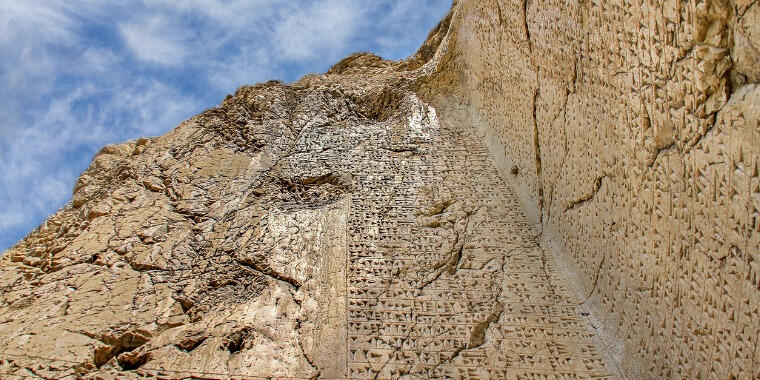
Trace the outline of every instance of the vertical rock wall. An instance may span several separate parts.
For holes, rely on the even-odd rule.
[[[551,1],[533,0],[462,0],[456,5],[447,58],[421,92],[441,109],[442,117],[466,111],[469,122],[477,125],[502,169],[512,176],[525,207],[544,233],[544,239],[577,276],[580,302],[595,313],[623,372],[633,378],[748,378],[759,375],[760,355],[757,351],[760,293],[760,88],[760,3],[747,0],[612,0]]]
[[[347,57],[324,75],[311,75],[291,84],[273,82],[243,87],[219,105],[184,123],[164,136],[105,147],[77,182],[72,201],[0,258],[0,375],[40,378],[108,378],[112,376],[340,378],[616,378],[619,371],[631,378],[760,378],[758,338],[760,323],[760,68],[760,2],[741,0],[580,0],[459,0],[415,56],[393,63],[367,53]],[[566,286],[560,271],[570,275],[576,286]]]

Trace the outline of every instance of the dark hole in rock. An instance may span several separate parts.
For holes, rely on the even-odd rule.
[[[184,313],[188,313],[189,310],[193,307],[195,303],[189,298],[183,295],[175,297],[175,300],[180,303],[180,305]]]
[[[248,335],[249,332],[248,329],[242,329],[244,330],[237,331],[233,333],[228,336],[228,340],[225,346],[228,351],[233,354],[238,352],[245,348],[245,339]]]
[[[150,359],[150,355],[147,353],[130,352],[122,354],[117,358],[117,362],[122,369],[127,371],[132,370],[138,369],[147,363]]]
[[[99,368],[106,364],[114,358],[124,353],[128,353],[140,347],[149,341],[149,338],[135,332],[127,332],[118,337],[112,336],[105,336],[99,339],[107,345],[96,349],[94,353],[93,361],[96,367]]]

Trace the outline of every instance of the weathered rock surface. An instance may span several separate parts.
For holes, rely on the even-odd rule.
[[[431,101],[441,115],[456,118],[480,131],[498,167],[506,174],[516,167],[516,175],[507,175],[532,222],[541,225],[543,245],[555,253],[566,272],[574,273],[577,295],[593,316],[622,372],[632,378],[760,378],[760,176],[760,86],[757,72],[760,68],[760,2],[731,0],[669,1],[520,1],[460,1],[455,12],[450,43],[453,70],[423,97]]]
[[[192,118],[164,136],[104,148],[76,184],[72,201],[3,256],[0,262],[0,377],[97,378],[152,376],[167,378],[482,378],[751,378],[760,375],[758,344],[760,296],[760,157],[758,31],[760,4],[748,1],[652,2],[460,0],[413,57],[396,63],[368,54],[352,55],[323,75],[312,75],[290,84],[272,82],[241,88],[217,107]]]

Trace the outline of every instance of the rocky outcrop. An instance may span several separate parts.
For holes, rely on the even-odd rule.
[[[341,61],[323,75],[311,75],[291,84],[272,82],[241,88],[217,106],[187,121],[164,136],[103,148],[76,184],[72,201],[4,255],[0,264],[0,371],[5,375],[50,378],[96,378],[150,376],[165,378],[618,378],[757,377],[760,353],[756,353],[760,298],[757,266],[760,243],[758,168],[760,161],[757,4],[749,1],[647,2],[460,0],[413,57],[395,63],[370,54],[356,54]]]

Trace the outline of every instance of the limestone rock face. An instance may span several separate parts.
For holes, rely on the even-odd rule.
[[[426,96],[444,118],[456,116],[479,131],[501,171],[520,173],[508,176],[531,221],[541,226],[543,246],[555,253],[571,277],[585,312],[597,317],[597,325],[622,373],[632,378],[760,378],[760,271],[760,87],[757,73],[760,68],[760,3],[751,1],[725,0],[681,1],[494,1],[459,1],[451,31],[451,74],[435,80]]]
[[[103,148],[77,182],[72,201],[0,258],[0,376],[55,378],[295,378],[302,379],[479,378],[750,378],[760,376],[760,274],[760,104],[758,34],[760,2],[734,0],[651,2],[617,1],[459,0],[414,56],[395,63],[370,54],[351,55],[322,75],[311,75],[291,84],[272,82],[243,87],[215,107],[185,122],[166,135]]]

